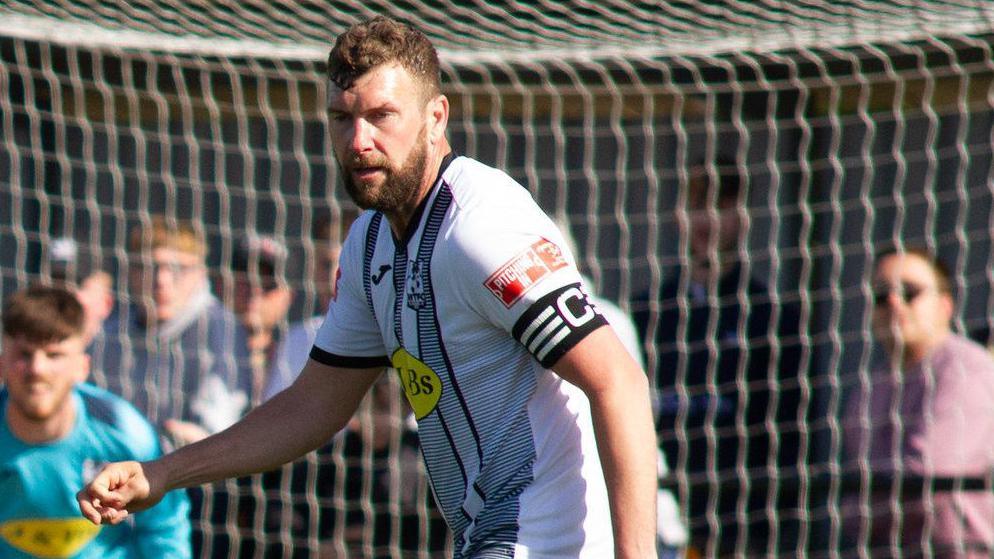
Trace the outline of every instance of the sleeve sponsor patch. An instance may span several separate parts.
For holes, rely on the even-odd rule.
[[[512,330],[512,335],[527,348],[543,367],[550,368],[570,349],[590,333],[608,322],[601,313],[591,302],[579,283],[575,283],[560,288],[544,296],[533,304],[518,320]]]
[[[511,307],[531,288],[547,275],[568,265],[561,250],[554,242],[541,238],[529,247],[512,258],[486,280],[485,285],[507,308]]]

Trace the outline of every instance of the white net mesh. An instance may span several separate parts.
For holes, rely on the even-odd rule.
[[[991,234],[994,221],[991,149],[994,9],[985,1],[690,1],[669,3],[554,1],[503,2],[418,0],[410,2],[6,2],[0,10],[0,289],[4,294],[50,272],[46,254],[54,236],[72,236],[115,276],[119,306],[135,298],[122,278],[139,257],[126,249],[128,230],[154,213],[200,222],[208,240],[215,291],[228,302],[236,290],[231,265],[240,241],[250,234],[270,235],[288,248],[285,277],[297,294],[288,316],[292,321],[321,313],[319,291],[312,279],[320,250],[309,234],[320,213],[347,205],[335,186],[336,169],[325,139],[323,64],[331,38],[355,20],[378,14],[396,15],[423,28],[441,49],[444,86],[454,108],[450,130],[455,150],[504,169],[527,186],[548,212],[568,216],[585,266],[600,292],[637,316],[660,397],[661,434],[674,488],[699,554],[874,555],[865,539],[844,532],[841,505],[847,495],[866,495],[874,477],[858,462],[843,460],[842,405],[852,387],[865,383],[875,356],[867,316],[873,298],[865,280],[876,251],[885,243],[923,244],[943,254],[952,269],[958,300],[955,327],[986,341],[994,305]],[[235,483],[207,498],[198,524],[206,556],[313,556],[354,541],[350,556],[435,556],[447,547],[420,471],[402,456],[410,443],[397,428],[385,452],[373,452],[358,433],[276,475]],[[714,279],[698,299],[686,270],[693,262],[685,189],[699,163],[713,177],[737,174],[740,233],[731,249],[741,256],[741,275],[724,287]],[[108,384],[113,371],[95,370],[94,382]],[[718,245],[710,242],[710,260],[718,262]]]

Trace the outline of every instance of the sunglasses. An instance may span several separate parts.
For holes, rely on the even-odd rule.
[[[874,293],[873,299],[875,305],[880,306],[886,305],[892,293],[896,293],[903,301],[907,305],[911,304],[915,299],[928,290],[928,288],[911,283],[901,282],[900,286],[882,286],[877,288]]]
[[[254,275],[247,272],[236,271],[234,274],[237,283],[253,287],[258,286],[262,291],[267,292],[272,291],[280,287],[280,282],[271,274],[267,274],[263,272]]]

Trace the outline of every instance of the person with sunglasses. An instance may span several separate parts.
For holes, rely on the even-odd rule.
[[[873,292],[872,329],[886,359],[882,365],[854,387],[846,412],[847,471],[864,478],[868,469],[879,482],[848,498],[843,510],[850,542],[863,548],[872,556],[991,557],[994,550],[994,493],[989,482],[994,465],[994,358],[985,348],[951,329],[955,308],[951,276],[945,265],[926,249],[906,248],[884,250],[876,259],[872,279]]]

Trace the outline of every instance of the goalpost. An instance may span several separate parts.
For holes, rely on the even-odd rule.
[[[6,2],[0,16],[0,294],[49,275],[48,248],[55,237],[71,236],[118,279],[135,256],[125,250],[128,228],[155,213],[198,221],[205,228],[219,297],[231,299],[231,261],[240,240],[255,234],[270,235],[288,248],[287,279],[297,293],[289,318],[295,321],[321,313],[318,290],[311,279],[319,250],[310,233],[320,212],[348,207],[326,137],[323,67],[330,39],[355,20],[383,12],[421,26],[440,48],[444,88],[453,106],[450,133],[455,150],[506,171],[527,186],[547,212],[567,220],[577,241],[579,262],[599,293],[651,324],[643,343],[650,372],[668,351],[652,338],[669,303],[685,318],[690,306],[686,285],[672,302],[639,298],[657,293],[691,257],[682,229],[683,188],[698,163],[714,176],[729,168],[743,178],[739,204],[744,227],[735,248],[750,275],[764,279],[774,320],[759,341],[714,336],[702,350],[714,356],[739,350],[742,374],[726,387],[707,369],[704,394],[729,394],[745,405],[765,389],[766,413],[758,425],[737,416],[729,430],[676,428],[666,484],[685,508],[693,492],[735,490],[731,513],[711,502],[702,514],[683,519],[694,532],[709,532],[729,521],[764,525],[771,535],[759,545],[766,553],[844,556],[840,506],[845,495],[870,476],[858,463],[843,459],[840,417],[848,391],[866,381],[875,355],[867,317],[873,298],[866,280],[876,250],[887,242],[926,246],[942,254],[953,271],[957,296],[956,328],[986,339],[994,311],[994,191],[991,130],[994,123],[994,7],[969,0],[763,1],[644,3],[541,0],[497,3],[474,0],[391,2],[78,1]],[[449,550],[417,461],[398,457],[407,444],[398,434],[387,453],[351,452],[343,439],[278,474],[227,484],[229,503],[221,518],[206,511],[198,527],[207,539],[224,537],[231,557],[303,557],[344,550],[347,517],[364,519],[347,556],[431,557]],[[757,344],[776,355],[797,349],[794,377],[772,367],[762,382],[744,375]],[[742,532],[728,543],[713,535],[695,548],[704,555],[726,548],[745,554],[756,542]],[[748,443],[758,431],[772,442],[757,464],[748,457]],[[693,448],[704,448],[712,468],[701,474],[687,470]],[[786,307],[797,309],[797,330],[784,340],[779,322]],[[744,443],[728,464],[717,458],[728,437]],[[697,389],[678,383],[674,393],[685,408]],[[323,517],[337,518],[330,544],[319,532]],[[380,471],[382,476],[345,479],[350,463],[358,472]],[[696,350],[683,338],[670,347],[679,356]],[[118,301],[128,302],[126,284],[117,280]],[[676,379],[692,376],[684,359]],[[740,289],[736,302],[755,306]]]

